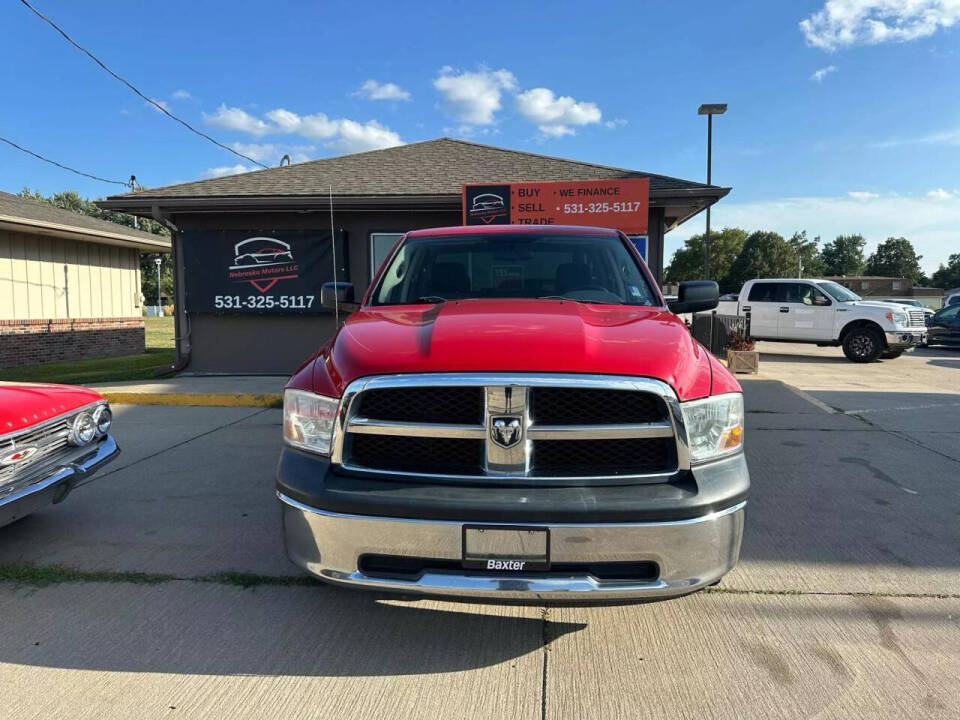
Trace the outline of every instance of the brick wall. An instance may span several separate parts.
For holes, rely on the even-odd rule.
[[[0,320],[0,368],[70,360],[90,359],[143,353],[145,349],[144,322],[142,317],[122,318],[15,320]]]

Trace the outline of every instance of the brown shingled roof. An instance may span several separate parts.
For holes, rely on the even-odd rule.
[[[128,245],[142,249],[164,252],[170,249],[170,238],[141,231],[119,224],[66,210],[38,201],[0,191],[0,225],[26,232],[34,231],[43,234],[68,235],[91,241],[100,239],[115,245]]]
[[[460,195],[463,182],[518,182],[542,180],[571,180],[650,177],[651,192],[705,190],[704,194],[721,196],[726,194],[726,189],[655,174],[511,150],[448,138],[442,138],[402,146],[317,160],[286,166],[146,190],[108,198],[101,206],[110,207],[113,200],[172,200],[188,198],[323,196],[331,185],[334,196],[389,196]]]

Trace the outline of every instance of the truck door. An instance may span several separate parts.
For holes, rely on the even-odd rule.
[[[777,339],[780,310],[780,306],[776,300],[780,283],[775,281],[755,281],[751,287],[747,299],[740,298],[742,311],[751,313],[750,333],[752,337],[757,338]]]
[[[833,313],[834,309],[830,300],[823,292],[812,283],[802,282],[780,282],[777,298],[781,304],[780,308],[778,332],[781,339],[793,339],[809,341],[830,341],[833,337]]]

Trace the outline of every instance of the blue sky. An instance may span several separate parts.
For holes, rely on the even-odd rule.
[[[715,121],[713,181],[734,188],[712,214],[715,228],[728,224],[831,237],[861,231],[874,244],[892,234],[913,239],[929,272],[960,244],[960,0],[814,0],[807,2],[689,2],[519,3],[241,2],[85,3],[33,0],[38,9],[152,97],[219,140],[274,166],[284,152],[300,160],[449,135],[497,145],[700,180],[705,178],[705,119],[695,113],[700,102],[728,102],[729,112]],[[1,7],[0,135],[68,165],[120,181],[133,173],[148,187],[207,177],[252,165],[188,132],[134,96],[19,3],[10,1]],[[13,192],[27,186],[49,193],[70,188],[94,198],[123,189],[68,174],[0,144],[0,189]],[[667,253],[704,225],[699,217],[668,235]]]

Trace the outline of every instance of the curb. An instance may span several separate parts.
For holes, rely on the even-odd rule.
[[[283,394],[233,394],[191,393],[150,393],[101,391],[101,395],[111,404],[122,405],[151,405],[205,407],[236,407],[283,408]]]

